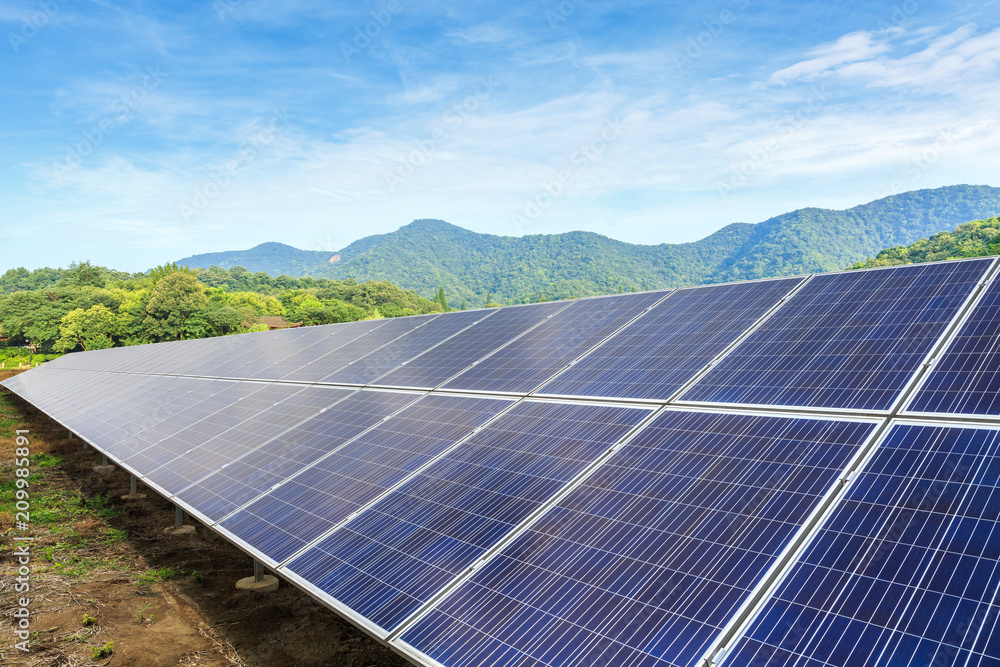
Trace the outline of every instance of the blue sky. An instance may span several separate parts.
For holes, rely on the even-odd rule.
[[[897,192],[960,183],[1000,185],[1000,2],[841,2],[514,0],[502,3],[450,3],[389,0],[342,2],[226,0],[156,3],[91,0],[0,1],[2,114],[0,153],[0,268],[64,266],[77,259],[134,272],[195,253],[246,248],[268,240],[332,253],[364,235],[391,231],[417,218],[439,218],[479,232],[507,235],[589,230],[634,243],[694,241],[731,222],[755,222],[804,206],[845,208]]]

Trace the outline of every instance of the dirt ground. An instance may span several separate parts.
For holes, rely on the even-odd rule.
[[[162,528],[173,525],[173,506],[150,491],[145,500],[125,500],[120,497],[129,492],[129,475],[117,469],[105,478],[93,471],[101,459],[44,415],[0,387],[0,632],[0,664],[63,667],[83,665],[142,666],[327,666],[342,667],[403,666],[409,663],[283,581],[277,593],[262,595],[235,590],[235,581],[252,574],[252,559],[198,525],[196,535],[178,538],[164,535]],[[30,523],[27,532],[16,525],[15,429],[28,430]],[[29,653],[18,649],[19,598],[29,596]],[[19,577],[16,548],[30,544],[29,593],[15,591]],[[15,537],[34,537],[30,543]]]

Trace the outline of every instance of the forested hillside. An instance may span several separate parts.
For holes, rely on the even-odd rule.
[[[908,246],[898,246],[885,249],[874,257],[854,265],[850,268],[866,268],[918,263],[951,259],[995,255],[1000,254],[1000,216],[988,219],[969,222],[958,226],[952,231],[945,231],[920,240]]]
[[[961,185],[900,194],[842,211],[814,208],[801,209],[757,224],[733,223],[698,241],[684,244],[634,245],[589,232],[514,237],[479,234],[439,220],[417,220],[390,234],[366,237],[333,254],[299,250],[279,244],[264,244],[248,251],[193,256],[179,261],[190,266],[245,266],[252,271],[360,280],[387,280],[427,296],[443,285],[452,300],[465,298],[470,304],[482,305],[488,294],[506,303],[710,283],[842,269],[889,246],[904,245],[967,221],[1000,215],[1000,188]]]

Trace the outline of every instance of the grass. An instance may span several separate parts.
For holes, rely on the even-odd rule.
[[[173,578],[177,575],[173,568],[165,567],[151,569],[139,575],[135,579],[137,586],[147,585]]]

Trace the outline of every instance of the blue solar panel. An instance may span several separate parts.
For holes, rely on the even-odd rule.
[[[890,409],[993,260],[982,259],[817,275],[681,397],[684,401],[839,408],[857,410],[886,410]]]
[[[460,372],[481,358],[542,322],[547,317],[566,307],[567,302],[548,302],[523,306],[502,308],[491,312],[489,317],[410,361],[403,366],[375,380],[373,384],[383,386],[422,388],[430,389],[441,385],[444,381]]]
[[[420,354],[490,314],[479,311],[470,310],[444,314],[437,318],[363,357],[354,361],[350,365],[323,378],[323,382],[366,384],[390,371],[406,361]]]
[[[296,355],[294,360],[301,364],[296,367],[281,366],[289,371],[277,380],[319,382],[336,371],[343,369],[359,359],[389,344],[408,333],[437,319],[439,314],[396,318],[386,320],[376,328],[346,344],[339,345],[334,338],[334,349],[323,351],[309,359],[303,359],[301,355]]]
[[[225,515],[266,492],[276,484],[285,482],[292,476],[420,397],[417,393],[363,390],[354,393],[312,419],[296,427],[291,431],[247,454],[213,476],[184,491],[180,496],[208,517]],[[285,537],[252,512],[243,510],[225,520],[221,526],[270,555]]]
[[[938,359],[908,407],[910,412],[982,415],[1000,415],[1000,281],[994,280],[984,294],[943,355]]]
[[[388,320],[363,321],[311,327],[273,332],[272,344],[255,352],[251,351],[228,355],[222,355],[219,359],[222,363],[211,369],[199,369],[199,374],[252,379],[276,380],[300,371],[323,356],[360,339],[383,326]],[[315,373],[289,379],[316,380]]]
[[[661,414],[582,483],[401,637],[408,645],[449,667],[476,667],[480,665],[614,665],[619,667],[697,665],[717,634],[740,607],[875,428],[874,423],[735,414],[668,412]]]
[[[499,350],[462,374],[442,385],[446,389],[528,393],[598,343],[665,296],[666,292],[648,292],[576,301],[509,345]]]
[[[538,394],[651,399],[664,400],[669,398],[804,279],[800,278],[784,279],[693,288],[678,290],[572,367],[542,387]]]
[[[511,404],[508,400],[439,395],[425,397],[378,426],[345,445],[329,456],[256,501],[227,522],[227,526],[238,524],[247,541],[258,545],[257,530],[266,529],[268,555],[279,563],[401,481],[408,475],[434,458]]]
[[[341,528],[296,558],[282,572],[292,572],[380,627],[390,631],[543,504],[647,415],[649,410],[620,407],[523,402],[477,433]]]
[[[732,650],[727,665],[996,665],[1000,660],[1000,632],[996,631],[1000,574],[1000,432],[994,429],[896,424],[803,554]]]
[[[217,471],[264,444],[280,436],[349,395],[352,390],[327,387],[307,387],[280,384],[270,386],[181,431],[174,436],[158,444],[155,452],[143,452],[145,477],[169,493],[175,493]],[[129,464],[138,465],[134,458]]]

